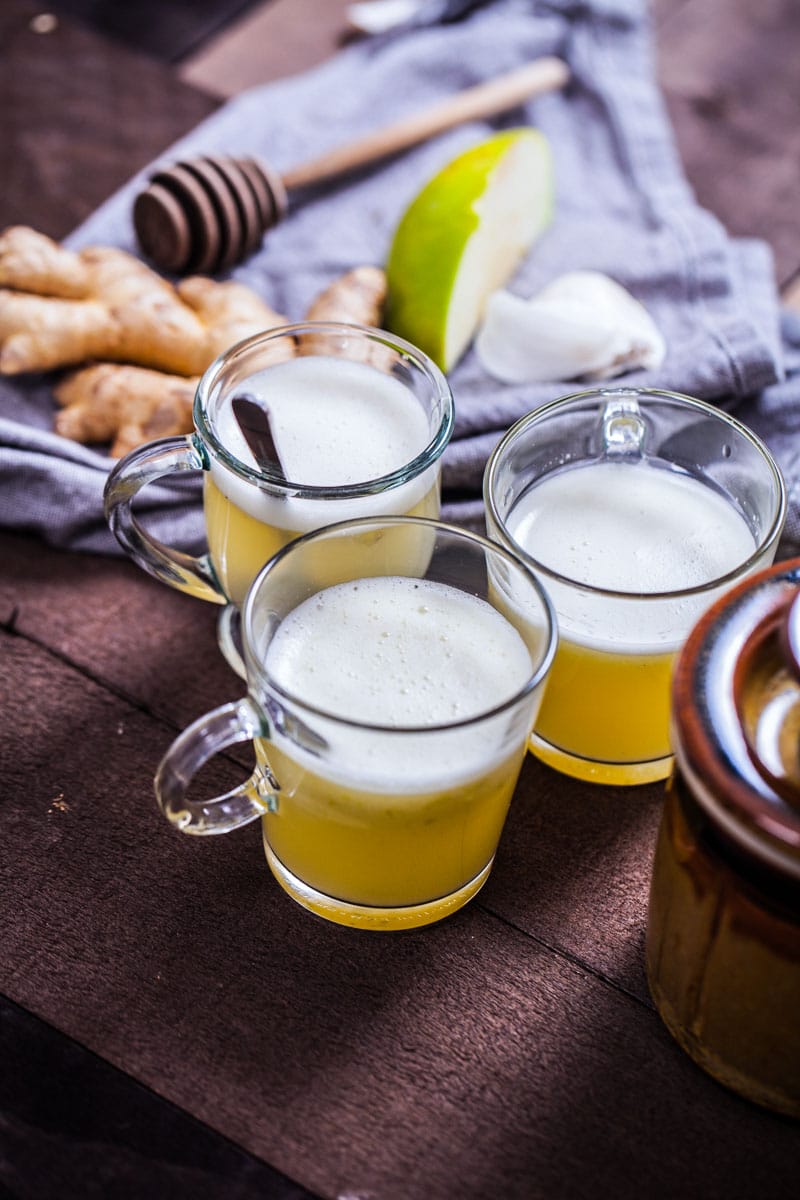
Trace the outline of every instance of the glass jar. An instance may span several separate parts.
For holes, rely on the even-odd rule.
[[[800,558],[760,572],[722,597],[694,628],[677,662],[672,689],[672,737],[676,763],[668,788],[655,854],[649,905],[646,954],[649,985],[659,1013],[683,1049],[716,1079],[757,1103],[800,1118]]]

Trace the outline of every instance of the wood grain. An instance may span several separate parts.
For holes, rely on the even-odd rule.
[[[211,113],[218,106],[215,100],[173,78],[159,63],[114,43],[105,43],[89,30],[60,17],[46,32],[36,32],[39,8],[26,0],[3,0],[0,17],[0,227],[21,221],[59,239],[69,232],[133,174],[155,158],[173,140]]]
[[[720,218],[733,235],[762,237],[773,247],[779,284],[787,283],[800,267],[800,238],[797,215],[800,190],[800,92],[796,69],[800,56],[800,6],[793,0],[763,0],[755,5],[746,0],[690,0],[680,5],[656,0],[659,74],[685,168],[700,203]]]
[[[273,0],[248,13],[212,42],[186,58],[178,69],[179,77],[186,83],[222,98],[228,98],[251,86],[290,75],[323,62],[347,39],[346,15],[347,0]]]
[[[27,685],[5,745],[11,801],[4,804],[0,907],[4,936],[0,986],[13,999],[294,1179],[326,1196],[375,1196],[385,1200],[447,1200],[498,1195],[510,1200],[595,1195],[671,1197],[697,1194],[793,1196],[796,1129],[719,1089],[676,1048],[649,1007],[475,904],[438,927],[397,937],[361,936],[322,924],[293,905],[267,875],[256,828],[209,840],[180,837],[158,816],[146,783],[153,760],[170,734],[164,725],[24,638],[0,632],[0,656]],[[231,785],[237,769],[218,761],[208,786]],[[71,748],[93,746],[92,769]],[[11,704],[6,673],[0,703]]]
[[[57,0],[53,6],[58,15],[65,15],[130,48],[134,48],[165,62],[177,61],[221,33],[227,24],[253,6],[253,0],[173,0],[137,0],[136,4],[122,3],[117,0]]]
[[[156,809],[151,782],[156,763],[179,726],[242,690],[215,650],[215,610],[157,584],[125,561],[59,553],[28,538],[2,533],[0,545],[0,710],[3,714],[0,885],[0,990],[159,1094],[326,1197],[414,1200],[616,1197],[794,1197],[797,1126],[750,1106],[707,1078],[671,1041],[646,997],[641,955],[651,848],[662,799],[658,786],[622,792],[570,784],[531,759],[526,762],[490,882],[471,906],[440,927],[399,937],[363,937],[324,925],[297,909],[270,879],[254,826],[223,839],[189,839],[170,830]],[[0,224],[25,219],[60,237],[136,170],[214,108],[216,101],[173,80],[163,68],[61,20],[54,35],[32,33],[33,4],[7,0],[0,13]],[[798,218],[787,197],[796,182],[798,93],[790,65],[798,57],[796,8],[776,0],[755,7],[742,0],[658,0],[659,60],[680,147],[697,195],[735,232],[771,240],[786,278],[800,265]],[[276,78],[331,54],[341,28],[342,0],[276,0],[259,15],[273,24],[249,27],[247,60],[217,58],[238,90],[256,63]],[[90,1195],[69,1123],[48,1130],[39,1144],[68,1167],[60,1195]],[[228,787],[242,778],[243,762],[232,755],[210,765],[203,786]],[[172,1195],[258,1196],[259,1188],[205,1192],[188,1173]],[[49,1096],[59,1084],[44,1068]]]
[[[642,946],[651,855],[662,801],[660,785],[638,789],[590,789],[561,777],[529,756],[525,764],[498,855],[497,866],[478,904],[649,1005],[643,971]],[[93,557],[81,559],[83,570],[76,572],[74,555],[42,547],[13,535],[0,533],[0,556],[9,566],[0,579],[0,623],[31,643],[47,647],[63,661],[164,725],[171,737],[203,712],[242,695],[244,686],[225,664],[216,645],[217,608],[166,588],[129,563]],[[163,745],[151,754],[145,774],[149,791]],[[250,762],[250,752],[240,749],[228,756],[242,763]]]
[[[0,557],[5,565],[0,576],[0,625],[44,646],[115,693],[124,695],[140,708],[164,720],[175,733],[206,709],[240,696],[243,686],[220,655],[216,639],[217,607],[164,587],[126,559],[71,554],[44,547],[30,539],[2,531],[0,535]]]
[[[156,1200],[312,1200],[318,1198],[176,1107],[19,1006],[0,995],[0,1101],[3,1153],[0,1163],[0,1186],[5,1185],[3,1194],[21,1200],[51,1197],[107,1200],[111,1197],[152,1197]]]

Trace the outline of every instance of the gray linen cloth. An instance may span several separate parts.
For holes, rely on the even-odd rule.
[[[782,330],[770,250],[758,240],[731,240],[715,217],[698,206],[684,177],[655,77],[652,34],[644,0],[499,0],[476,9],[460,22],[422,26],[352,45],[315,70],[240,94],[162,155],[161,164],[196,153],[257,154],[283,170],[465,87],[475,84],[544,54],[556,53],[568,60],[573,77],[568,89],[541,97],[490,123],[473,121],[343,183],[322,186],[291,209],[288,219],[268,233],[260,251],[233,273],[291,319],[301,319],[311,299],[337,275],[360,263],[384,263],[394,227],[410,199],[451,157],[498,128],[533,123],[547,134],[554,154],[557,183],[556,217],[508,286],[525,297],[565,270],[589,268],[607,272],[645,303],[668,342],[667,359],[657,371],[629,373],[623,383],[671,388],[726,405],[768,440],[789,479],[791,510],[784,553],[800,545],[800,457],[793,445],[800,394],[800,330],[787,319]],[[53,405],[47,379],[0,382],[0,523],[75,549],[114,552],[118,549],[103,522],[101,496],[111,460],[98,452],[71,444],[51,433]],[[481,520],[480,482],[487,456],[503,431],[524,412],[580,386],[562,381],[528,386],[502,385],[488,378],[470,351],[451,374],[457,414],[455,435],[444,459],[445,515],[471,525]],[[163,484],[145,491],[145,519],[155,536],[190,549],[203,543],[198,491]],[[110,243],[137,250],[131,222],[132,200],[155,164],[151,164],[77,229],[68,244]]]

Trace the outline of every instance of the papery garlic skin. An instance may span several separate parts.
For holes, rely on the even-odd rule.
[[[646,309],[622,286],[601,271],[571,271],[555,279],[528,301],[503,290],[494,291],[487,300],[484,319],[475,342],[475,351],[487,372],[503,382],[512,383],[611,378],[635,367],[653,368],[660,365],[666,353],[665,341]]]

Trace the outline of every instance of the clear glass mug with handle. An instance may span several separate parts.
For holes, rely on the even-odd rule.
[[[485,538],[439,522],[401,517],[339,523],[300,538],[273,557],[253,582],[243,609],[242,632],[249,695],[203,716],[179,736],[163,758],[154,783],[159,804],[171,824],[189,834],[220,834],[260,818],[267,861],[276,880],[300,905],[333,922],[366,929],[391,930],[427,925],[459,909],[479,890],[489,874],[557,642],[555,620],[546,594],[520,558]],[[233,743],[253,740],[257,767],[249,779],[226,794],[206,800],[191,798],[192,780],[204,763]]]
[[[786,515],[785,487],[779,469],[762,440],[728,413],[691,397],[650,389],[599,388],[564,397],[522,417],[499,442],[486,466],[484,488],[489,534],[519,552],[549,592],[559,623],[559,649],[531,743],[532,752],[556,769],[586,781],[630,785],[666,778],[671,769],[670,680],[675,656],[695,622],[723,590],[773,560]]]
[[[235,345],[212,364],[200,380],[193,405],[194,433],[150,443],[131,452],[112,469],[105,490],[105,513],[114,535],[138,565],[168,585],[225,607],[220,624],[220,643],[232,666],[243,674],[238,633],[238,613],[248,588],[261,566],[278,550],[299,535],[337,521],[381,514],[438,517],[440,509],[440,459],[452,433],[454,414],[452,394],[444,376],[429,358],[410,344],[381,330],[347,324],[310,322],[275,329]],[[196,557],[154,540],[133,513],[135,498],[149,483],[173,474],[202,471],[208,554]]]

